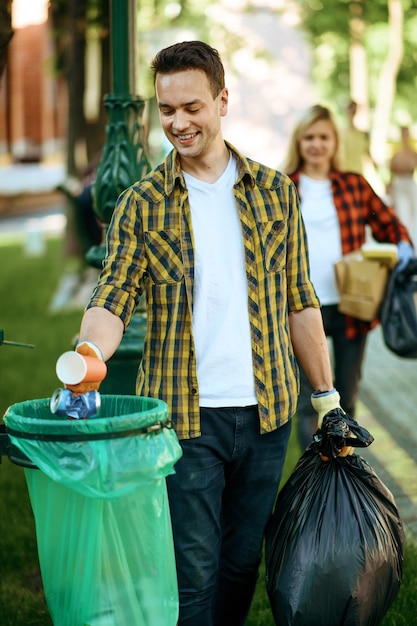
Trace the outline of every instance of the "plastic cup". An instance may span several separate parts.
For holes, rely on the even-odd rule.
[[[69,351],[62,354],[58,359],[56,365],[56,373],[59,380],[66,385],[73,385],[84,382],[100,382],[105,378],[107,371],[107,367],[104,361],[95,357],[82,355],[74,351]]]

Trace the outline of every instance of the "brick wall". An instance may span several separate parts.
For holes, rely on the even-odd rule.
[[[16,29],[8,48],[8,57],[7,68],[0,85],[0,159],[18,161],[40,161],[57,156],[61,156],[66,132],[67,107],[65,89],[63,82],[53,77],[52,70],[53,47],[51,41],[49,24],[45,22]]]

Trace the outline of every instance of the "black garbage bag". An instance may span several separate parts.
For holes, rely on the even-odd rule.
[[[394,269],[391,274],[385,296],[380,312],[380,317],[384,341],[387,347],[398,356],[412,358],[417,358],[417,258],[411,259],[403,270]]]
[[[265,552],[267,590],[276,626],[377,626],[396,597],[402,580],[402,567],[405,538],[402,524],[393,496],[364,459],[356,454],[345,457],[336,457],[343,445],[368,446],[373,440],[372,436],[339,409],[327,414],[313,441],[301,457],[287,482],[279,493],[275,509],[266,531]],[[324,461],[322,455],[330,460]]]

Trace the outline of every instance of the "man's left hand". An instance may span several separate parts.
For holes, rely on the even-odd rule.
[[[335,409],[341,409],[340,402],[340,395],[334,387],[332,390],[326,391],[320,391],[312,393],[311,398],[311,403],[318,416],[318,424],[320,428],[325,414]],[[343,457],[353,454],[353,446],[344,446],[341,450],[338,456]],[[320,455],[323,461],[327,461],[330,459],[321,454]]]

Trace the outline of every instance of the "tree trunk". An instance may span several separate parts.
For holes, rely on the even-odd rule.
[[[0,0],[0,80],[1,78],[6,64],[7,56],[7,47],[13,35],[11,20],[11,0]]]
[[[87,157],[89,162],[96,160],[98,155],[101,151],[105,142],[105,127],[107,123],[107,114],[104,105],[104,96],[111,92],[110,45],[110,5],[109,0],[101,0],[99,7],[100,15],[99,26],[100,34],[99,47],[100,61],[97,67],[97,78],[99,90],[99,95],[98,110],[96,119],[87,120],[86,127],[86,139]]]
[[[67,0],[61,3],[55,1],[52,5],[52,17],[56,35],[57,59],[67,81],[68,105],[66,165],[69,184],[74,178],[82,184],[84,177],[88,174],[94,177],[93,170],[98,161],[105,139],[106,114],[103,101],[105,93],[109,93],[110,77],[110,53],[109,0]],[[65,248],[65,256],[82,257],[82,247],[77,225],[80,221],[73,195],[79,192],[76,185],[68,184],[67,221]],[[95,54],[87,60],[87,38],[92,31],[95,36]]]
[[[350,58],[350,94],[352,99],[359,104],[356,120],[361,130],[367,131],[369,127],[369,115],[368,82],[367,55],[363,40],[365,30],[365,26],[362,15],[362,8],[363,0],[359,0],[350,3],[349,8],[351,17],[349,26],[350,30],[350,48],[349,52]]]
[[[371,134],[371,153],[375,161],[380,165],[385,163],[387,158],[386,149],[388,137],[388,132],[393,102],[396,86],[396,80],[403,56],[403,9],[401,0],[388,0],[389,16],[389,31],[390,43],[388,53],[384,63],[382,67],[378,83],[378,87],[376,105]]]

